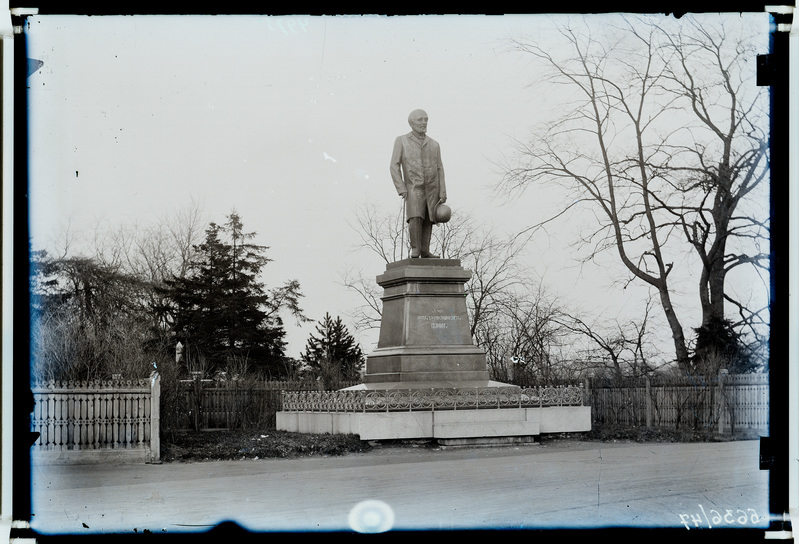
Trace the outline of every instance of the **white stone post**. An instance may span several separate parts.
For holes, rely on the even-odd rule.
[[[160,374],[155,370],[151,375],[151,388],[150,433],[150,463],[161,464],[160,453]]]

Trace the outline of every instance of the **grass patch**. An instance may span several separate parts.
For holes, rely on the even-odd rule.
[[[283,458],[319,457],[336,456],[369,451],[372,447],[355,435],[310,434],[271,430],[267,431],[225,431],[200,432],[190,431],[174,433],[171,437],[162,440],[161,451],[161,459],[165,462],[190,462],[220,460],[231,460]]]
[[[357,435],[295,433],[275,430],[259,431],[184,431],[172,433],[161,441],[161,459],[165,462],[197,462],[201,461],[263,459],[343,456],[352,453],[363,453],[372,450],[370,443],[359,439]],[[626,427],[613,425],[594,425],[591,431],[575,433],[553,433],[541,437],[542,441],[563,441],[576,440],[606,442],[622,441],[641,443],[719,442],[758,439],[760,435],[755,432],[742,432],[732,436],[719,434],[712,430],[677,430],[669,428]],[[429,446],[435,445],[429,441],[389,441],[395,445],[404,445],[410,447]]]

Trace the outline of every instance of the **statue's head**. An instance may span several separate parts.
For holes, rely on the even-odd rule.
[[[410,113],[408,118],[408,122],[413,132],[419,134],[425,134],[427,126],[428,120],[428,115],[424,110],[418,109]]]

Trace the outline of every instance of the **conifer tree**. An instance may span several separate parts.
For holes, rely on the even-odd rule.
[[[339,317],[333,320],[327,312],[324,319],[319,321],[316,327],[316,335],[312,334],[307,342],[305,351],[301,355],[302,362],[310,369],[313,374],[322,379],[326,387],[330,387],[343,380],[355,380],[359,377],[365,358],[362,350]]]
[[[255,233],[246,233],[239,215],[234,211],[228,216],[225,225],[210,223],[203,243],[195,247],[197,255],[185,277],[166,281],[166,292],[171,303],[170,313],[173,317],[173,329],[187,351],[189,360],[200,357],[205,361],[206,371],[223,369],[234,360],[247,361],[249,367],[272,376],[284,374],[285,332],[279,310],[287,308],[304,321],[298,302],[301,295],[297,281],[288,282],[284,287],[269,291],[259,279],[262,270],[271,260],[264,255],[268,247],[252,243]]]

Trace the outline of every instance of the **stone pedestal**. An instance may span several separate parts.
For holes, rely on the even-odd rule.
[[[355,388],[364,389],[483,387],[501,384],[489,380],[484,351],[473,344],[467,311],[464,284],[471,278],[471,272],[461,267],[459,259],[407,259],[388,264],[384,273],[377,277],[377,283],[384,289],[382,318],[378,346],[367,358],[364,384]]]
[[[465,285],[472,273],[461,267],[459,260],[433,259],[409,259],[389,264],[376,281],[384,289],[382,318],[378,346],[367,358],[363,384],[333,392],[294,392],[284,399],[283,410],[277,413],[277,429],[287,431],[313,433],[347,433],[359,435],[362,440],[389,440],[415,438],[430,438],[449,445],[530,443],[542,432],[573,432],[590,430],[591,407],[574,404],[573,397],[567,406],[552,402],[566,392],[554,388],[551,395],[489,380],[485,353],[472,342],[467,311]],[[549,398],[545,408],[543,397]]]

